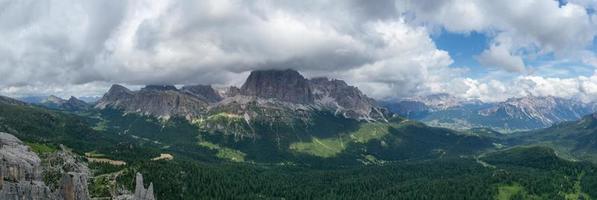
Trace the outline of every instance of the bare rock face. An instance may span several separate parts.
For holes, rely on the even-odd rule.
[[[73,96],[72,95],[69,99],[62,104],[63,109],[70,110],[85,110],[90,108],[91,106],[84,101],[81,100]]]
[[[175,86],[171,85],[148,85],[141,90],[147,90],[162,91],[166,91],[170,90],[173,91],[177,91],[177,88]]]
[[[89,199],[89,192],[87,186],[87,175],[83,173],[70,172],[65,174],[64,174],[62,178],[60,191],[59,196],[63,197],[64,200],[84,200]]]
[[[59,105],[64,103],[67,101],[59,97],[52,95],[49,96],[49,97],[42,101],[42,104],[51,103],[51,104],[55,104]]]
[[[241,88],[241,94],[247,96],[254,96],[262,98],[270,98],[288,102],[303,104],[309,104],[313,103],[314,99],[309,85],[309,81],[296,71],[292,70],[264,70],[260,71],[252,71],[244,84]]]
[[[28,147],[23,144],[20,140],[12,135],[5,133],[0,133],[0,143],[2,163],[1,171],[5,179],[13,181],[24,180],[36,180],[41,178],[41,170],[40,165],[41,161],[39,157],[34,153],[30,151]]]
[[[349,86],[345,81],[325,78],[315,78],[310,80],[310,85],[314,94],[315,99],[315,103],[329,109],[331,109],[341,113],[348,118],[363,119],[379,119],[384,117],[385,110],[378,106],[375,100],[366,96],[357,88],[353,86]]]
[[[109,103],[117,105],[124,103],[134,96],[134,94],[132,91],[125,87],[117,84],[113,84],[109,90],[98,103],[98,105],[102,104],[102,103],[106,104]]]
[[[140,173],[137,173],[135,183],[136,183],[134,197],[133,195],[133,200],[155,200],[154,194],[153,191],[153,186],[152,182],[147,189],[144,188],[143,177]]]
[[[224,98],[233,97],[234,97],[241,94],[241,92],[240,88],[234,86],[230,86],[224,91],[223,91],[221,96]]]
[[[41,159],[17,138],[9,134],[0,132],[0,199],[55,200],[61,199],[76,200],[85,200],[89,199],[89,195],[87,187],[87,180],[88,170],[85,165],[68,163],[70,172],[61,172],[62,178],[59,183],[55,187],[60,189],[53,190],[47,184],[42,181],[42,176],[47,170]],[[70,162],[68,155],[59,152],[53,156],[65,159],[61,166],[62,168],[68,165],[64,163]]]
[[[119,85],[114,85],[104,97],[98,101],[96,108],[102,109],[107,108],[112,108],[121,109],[127,112],[131,112],[167,118],[174,116],[191,117],[198,116],[205,113],[208,103],[188,93],[182,92],[177,89],[173,86],[160,86],[150,85],[138,91],[133,92]]]
[[[478,114],[486,117],[497,118],[505,121],[509,121],[511,125],[514,120],[524,120],[524,123],[514,128],[525,129],[529,129],[547,127],[563,121],[571,121],[579,119],[588,114],[595,112],[595,108],[594,105],[584,103],[580,101],[550,96],[544,96],[540,97],[534,96],[526,96],[528,97],[516,98],[511,98],[504,102],[499,103],[489,108],[478,111]]]
[[[57,199],[55,194],[53,194],[50,190],[41,180],[41,169],[40,165],[41,161],[39,157],[34,153],[17,138],[9,134],[0,132],[0,199]]]
[[[209,85],[193,85],[189,86],[184,86],[181,90],[195,96],[200,99],[205,101],[211,103],[219,102],[223,98]]]
[[[89,199],[89,194],[87,181],[91,173],[89,169],[85,163],[81,162],[80,157],[79,157],[63,146],[61,146],[61,150],[52,154],[46,155],[42,162],[43,174],[45,176],[52,176],[61,175],[61,180],[56,183],[45,183],[52,189],[58,191],[58,196],[71,200],[82,200]]]

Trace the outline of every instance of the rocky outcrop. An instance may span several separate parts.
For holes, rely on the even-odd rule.
[[[0,132],[0,199],[57,199],[57,197],[41,180],[41,159],[34,153],[17,138],[9,134]]]
[[[288,102],[304,104],[309,104],[313,103],[314,99],[309,85],[309,81],[296,71],[292,70],[261,70],[251,72],[251,73],[241,88],[241,94],[247,96],[253,96],[261,98],[270,98]]]
[[[61,187],[59,192],[59,196],[60,196],[65,200],[84,200],[89,199],[89,192],[87,188],[87,175],[83,173],[72,172],[68,172],[62,176]]]
[[[134,92],[123,86],[121,85],[115,84],[111,86],[111,87],[108,91],[98,102],[98,106],[100,106],[103,104],[111,104],[116,105],[123,104],[130,100],[130,99],[134,97]]]
[[[85,163],[81,162],[81,158],[77,155],[73,153],[68,149],[61,145],[61,150],[44,156],[42,163],[43,173],[44,177],[61,177],[60,182],[50,183],[46,182],[51,189],[58,190],[60,196],[66,199],[78,200],[89,199],[89,193],[87,185],[87,181],[91,174],[90,170]]]
[[[175,86],[171,85],[147,85],[146,87],[142,88],[142,90],[146,90],[161,91],[176,91],[178,90]]]
[[[85,200],[89,199],[89,195],[87,187],[87,177],[89,173],[87,167],[77,162],[66,152],[60,151],[51,156],[55,158],[59,158],[64,161],[59,163],[50,160],[42,162],[38,155],[33,152],[17,138],[12,135],[0,132],[0,199],[26,199],[35,200],[39,199],[48,200],[58,199],[73,200]],[[42,181],[42,177],[53,169],[47,165],[58,165],[62,170],[55,174],[62,179],[52,187]]]
[[[196,97],[204,101],[211,103],[219,102],[223,98],[209,85],[193,85],[189,86],[183,86],[181,90],[195,96]]]
[[[148,189],[144,188],[143,177],[140,173],[137,173],[135,183],[136,183],[135,190],[133,198],[133,200],[155,200],[153,189],[153,183],[150,183],[149,187],[147,188]]]
[[[329,109],[331,109],[338,113],[342,113],[346,118],[365,119],[384,119],[384,109],[378,106],[375,100],[366,96],[357,88],[353,86],[349,86],[345,81],[325,78],[315,78],[310,80],[310,86],[312,87],[313,95],[315,99],[315,103]]]
[[[174,86],[160,86],[150,85],[138,91],[133,92],[119,85],[114,85],[97,103],[96,108],[102,109],[111,108],[124,110],[125,112],[138,113],[160,117],[167,118],[178,116],[190,118],[199,116],[205,113],[208,105],[208,102],[202,100],[188,93],[177,90]]]
[[[234,97],[241,94],[241,92],[240,88],[233,86],[231,86],[227,88],[221,93],[223,98]]]

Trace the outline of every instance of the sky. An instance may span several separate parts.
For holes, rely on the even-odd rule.
[[[73,96],[101,96],[114,82],[135,88],[149,84],[186,84],[241,85],[251,70],[266,69],[296,69],[308,77],[325,76],[343,80],[358,87],[369,96],[379,99],[388,100],[439,93],[447,93],[458,97],[492,102],[529,95],[574,98],[586,101],[597,101],[597,0],[375,0],[303,0],[257,0],[251,1],[227,0],[176,1],[170,0],[0,0],[0,94],[13,97],[56,95],[64,97]]]

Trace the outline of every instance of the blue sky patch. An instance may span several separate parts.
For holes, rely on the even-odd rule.
[[[474,58],[488,48],[490,39],[485,34],[476,32],[466,33],[451,33],[444,30],[439,34],[432,37],[438,49],[448,51],[454,62],[451,67],[469,67],[472,76],[479,75],[486,72],[486,69],[478,64],[480,63]]]

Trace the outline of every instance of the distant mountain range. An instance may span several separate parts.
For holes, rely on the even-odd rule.
[[[49,95],[51,96],[26,96],[18,98],[17,99],[23,102],[29,103],[32,104],[41,104],[51,98],[61,98],[53,95]],[[74,97],[89,104],[93,104],[98,101],[101,97],[97,96],[82,96],[78,97]]]
[[[405,99],[397,102],[384,102],[383,104],[391,111],[411,119],[419,120],[433,126],[437,126],[458,129],[466,129],[483,127],[490,128],[504,132],[511,132],[521,130],[528,130],[548,127],[559,122],[576,120],[597,110],[596,104],[592,103],[584,103],[580,101],[550,96],[530,96],[519,98],[511,98],[503,102],[486,103],[476,100],[467,100],[461,99],[445,94],[438,94],[428,96]]]
[[[61,98],[53,95],[50,96],[38,102],[32,104],[40,105],[47,108],[54,109],[70,111],[78,111],[90,109],[92,105],[73,96],[72,96],[67,100]]]

